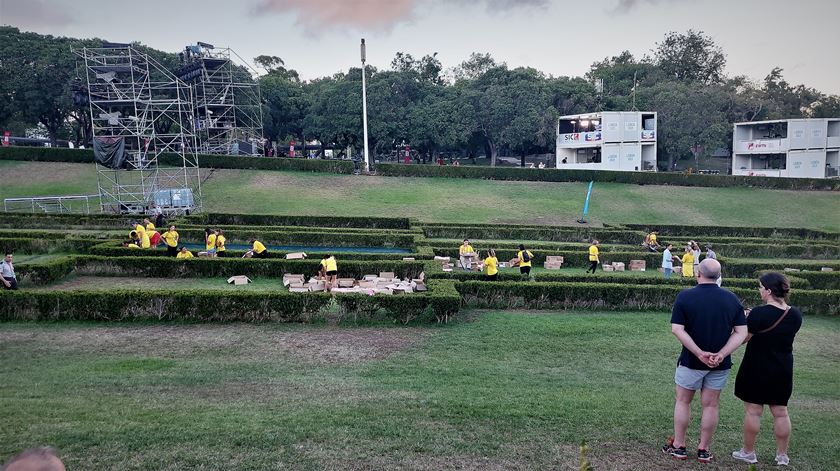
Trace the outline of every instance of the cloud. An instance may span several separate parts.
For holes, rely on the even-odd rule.
[[[316,33],[320,30],[342,28],[371,31],[389,31],[399,24],[411,21],[417,14],[421,13],[424,6],[451,3],[444,0],[259,0],[252,10],[252,15],[279,14],[291,14],[296,16],[297,22],[311,32]],[[548,0],[457,0],[456,3],[464,5],[484,4],[489,12],[505,11],[515,8],[541,6],[548,4]]]
[[[628,13],[645,4],[654,5],[662,3],[673,3],[682,2],[686,0],[618,0],[617,4],[610,12],[622,14]]]
[[[55,5],[48,5],[45,0],[0,0],[0,24],[5,24],[17,27],[23,30],[38,29],[52,29],[64,27],[74,21],[72,17],[62,11]]]

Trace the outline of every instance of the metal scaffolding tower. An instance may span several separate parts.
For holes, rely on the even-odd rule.
[[[210,44],[199,42],[195,45],[187,46],[183,52],[179,54],[182,64],[175,75],[191,86],[195,104],[195,119],[200,153],[234,155],[257,155],[261,153],[263,124],[260,90],[252,75],[256,73],[237,53],[229,48],[216,48]]]
[[[110,146],[117,158],[113,161],[104,162],[97,157],[97,176],[102,212],[142,214],[152,203],[156,203],[166,214],[183,214],[200,210],[202,206],[199,167],[196,152],[197,148],[193,122],[194,108],[190,87],[149,56],[130,44],[104,43],[102,48],[85,48],[74,50],[79,68],[83,67],[95,149]]]

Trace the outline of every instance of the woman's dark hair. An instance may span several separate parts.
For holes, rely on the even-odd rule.
[[[525,250],[525,248],[524,244],[520,244],[519,246],[519,250]]]
[[[760,276],[759,280],[762,286],[766,289],[770,291],[772,295],[780,299],[787,299],[790,289],[789,280],[783,275],[776,272],[768,272]]]
[[[205,230],[205,234],[208,235],[212,232],[214,232],[210,229],[212,228],[207,227]]]

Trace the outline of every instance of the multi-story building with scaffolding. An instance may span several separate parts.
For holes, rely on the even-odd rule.
[[[195,129],[198,139],[199,153],[235,155],[255,155],[262,152],[262,106],[259,86],[253,79],[253,69],[232,50],[228,48],[216,48],[210,44],[199,42],[197,44],[188,46],[179,55],[182,65],[175,74],[191,87],[194,99]]]
[[[170,214],[188,213],[201,208],[201,189],[193,120],[194,112],[190,87],[149,56],[130,44],[105,43],[99,48],[84,48],[75,50],[78,68],[83,69],[82,86],[90,109],[100,203],[103,212],[144,214],[153,202]]]
[[[655,112],[621,112],[613,111],[564,116],[559,118],[557,128],[556,153],[556,168],[625,171],[656,171],[657,116]]]
[[[790,119],[735,123],[733,133],[732,174],[777,177],[812,178],[824,178],[837,177],[840,166],[840,118],[826,118],[824,119]]]

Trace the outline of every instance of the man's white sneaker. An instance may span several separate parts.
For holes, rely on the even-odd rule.
[[[780,466],[788,466],[789,464],[789,458],[787,454],[777,454],[775,460],[777,465]]]
[[[732,452],[732,457],[737,460],[743,461],[747,463],[753,464],[758,462],[757,457],[755,452],[748,453],[747,454],[743,448],[742,449]]]

